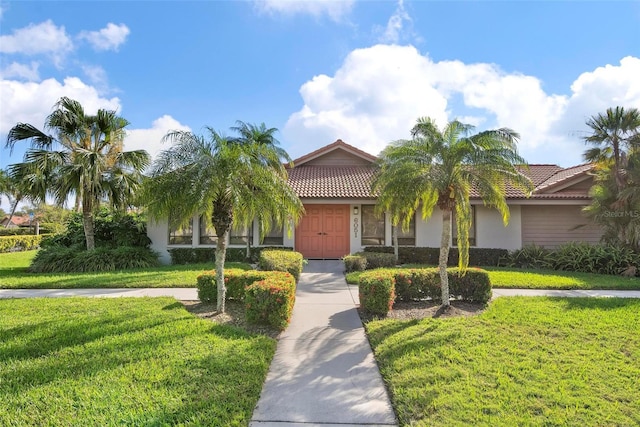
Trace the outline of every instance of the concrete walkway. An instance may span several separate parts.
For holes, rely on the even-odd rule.
[[[358,302],[357,287],[347,285],[343,273],[343,264],[339,261],[310,261],[301,276],[296,293],[296,302],[290,326],[280,336],[276,353],[250,424],[251,427],[328,426],[393,426],[397,424],[388,396],[356,309]]]

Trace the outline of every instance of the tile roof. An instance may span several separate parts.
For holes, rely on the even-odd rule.
[[[304,198],[353,199],[376,199],[370,187],[375,171],[374,166],[305,165],[311,160],[316,159],[337,149],[341,149],[373,162],[377,158],[338,139],[335,142],[294,160],[294,167],[288,170],[290,184],[299,197]],[[574,178],[587,173],[592,169],[592,165],[586,164],[565,168],[550,164],[532,164],[520,170],[531,179],[535,188],[530,198],[535,199],[589,199],[588,191],[584,189],[570,189],[566,191],[552,192],[547,191],[565,183],[571,182]],[[508,199],[523,199],[527,198],[523,192],[514,188],[507,188],[506,195]],[[478,194],[472,190],[471,197],[478,198]]]
[[[314,166],[300,166],[289,170],[289,183],[300,198],[374,198],[371,194],[370,184],[373,178],[375,170],[370,167],[344,167],[334,166],[330,167]]]
[[[587,173],[593,169],[593,164],[589,164],[585,164],[579,165],[561,170],[556,173],[543,182],[536,186],[536,192],[546,190],[570,180],[574,178]]]

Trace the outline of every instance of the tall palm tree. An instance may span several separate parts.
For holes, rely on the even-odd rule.
[[[468,239],[471,222],[471,211],[470,196],[472,189],[479,194],[485,204],[495,207],[500,213],[506,226],[510,213],[504,196],[508,185],[531,192],[532,182],[519,171],[518,166],[526,162],[517,154],[516,143],[519,135],[511,129],[505,128],[472,134],[473,126],[456,121],[449,122],[441,131],[432,118],[419,118],[411,131],[412,139],[395,141],[383,150],[378,161],[379,169],[373,183],[373,189],[380,195],[383,205],[397,207],[401,204],[406,207],[397,210],[406,221],[419,209],[423,219],[429,218],[437,206],[442,213],[442,230],[439,263],[443,309],[449,306],[449,293],[448,278],[446,270],[451,238],[451,216],[455,211],[458,234],[459,266],[463,270],[467,267],[469,244]]]
[[[624,107],[617,106],[606,110],[605,114],[600,113],[589,118],[586,123],[592,130],[592,134],[584,138],[585,142],[596,146],[584,152],[584,158],[588,161],[610,166],[618,190],[622,189],[625,185],[624,169],[627,164],[627,152],[634,147],[640,147],[640,110],[633,108],[624,110]]]
[[[25,154],[24,162],[9,166],[9,173],[12,177],[27,182],[27,194],[35,201],[44,201],[47,194],[53,196],[56,202],[62,206],[70,196],[75,196],[77,204],[81,207],[87,251],[95,249],[94,228],[94,213],[101,201],[106,200],[116,209],[124,209],[141,183],[141,173],[150,163],[149,154],[143,150],[124,152],[122,146],[128,122],[114,111],[101,109],[94,115],[88,115],[78,101],[63,97],[55,104],[53,112],[46,118],[45,128],[55,134],[49,135],[29,124],[19,123],[9,131],[6,145],[12,149],[17,142],[27,140],[32,144]]]
[[[282,226],[289,218],[297,222],[303,211],[302,203],[287,182],[287,174],[278,152],[272,144],[262,144],[251,141],[240,143],[234,138],[225,137],[207,126],[207,135],[203,136],[183,131],[171,131],[163,138],[175,144],[170,148],[160,153],[154,165],[151,178],[147,183],[144,193],[149,215],[155,218],[169,218],[172,227],[186,225],[195,214],[201,214],[207,223],[215,228],[217,236],[215,260],[217,291],[217,310],[224,313],[226,289],[224,283],[224,266],[228,233],[234,225],[246,223],[248,218],[257,212],[261,230],[268,230],[273,224]]]

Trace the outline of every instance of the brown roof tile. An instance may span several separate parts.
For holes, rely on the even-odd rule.
[[[372,198],[370,185],[374,175],[374,169],[370,167],[332,167],[310,166],[300,166],[289,170],[289,183],[300,198]]]

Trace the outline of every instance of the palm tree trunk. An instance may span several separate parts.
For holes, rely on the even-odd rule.
[[[12,206],[10,214],[6,226],[5,224],[5,228],[9,228],[9,226],[15,214],[15,212],[17,208],[18,203],[20,202],[21,198],[17,197],[16,198],[15,200],[12,204]]]
[[[95,249],[94,215],[93,208],[90,198],[86,198],[82,204],[83,226],[85,235],[86,247],[89,252]]]
[[[439,273],[441,281],[441,290],[442,306],[447,308],[450,304],[450,301],[447,267],[451,234],[451,209],[442,209],[442,224],[443,226],[439,259]]]
[[[226,255],[226,244],[228,231],[225,231],[222,236],[218,235],[215,256],[216,283],[217,285],[217,310],[220,314],[225,312],[225,308],[226,288],[224,280],[224,266]]]

